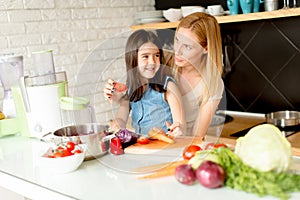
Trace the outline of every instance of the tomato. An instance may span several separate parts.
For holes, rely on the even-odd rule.
[[[63,150],[62,153],[63,157],[69,156],[73,155],[73,153],[67,149]]]
[[[227,147],[228,147],[226,144],[222,143],[215,143],[211,142],[209,143],[205,146],[205,150],[209,150],[214,148]]]
[[[147,144],[151,141],[145,136],[140,136],[137,140],[138,143],[142,145]]]
[[[207,144],[206,145],[204,149],[207,150],[213,149],[215,145],[215,143],[211,142]]]
[[[69,152],[72,152],[75,148],[75,143],[71,141],[69,141],[68,143],[67,141],[66,147]]]
[[[57,150],[53,153],[52,157],[56,158],[63,157],[63,150]]]
[[[83,152],[81,151],[83,150],[77,149],[72,153],[77,154],[79,154]]]
[[[226,147],[227,149],[228,146],[226,144],[222,143],[219,143],[215,144],[214,148],[215,146],[215,148]]]
[[[190,160],[193,156],[194,158],[195,153],[198,151],[202,150],[202,148],[200,146],[196,145],[189,145],[191,146],[188,146],[184,149],[183,154],[183,158],[186,160]]]
[[[118,82],[114,82],[114,89],[118,92],[123,92],[127,90],[127,88],[126,84],[125,84]]]

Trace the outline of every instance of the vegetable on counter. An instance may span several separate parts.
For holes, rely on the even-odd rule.
[[[197,179],[200,184],[208,188],[218,188],[223,186],[225,181],[226,175],[226,173],[223,167],[216,163],[209,160],[205,160],[196,170],[195,172],[196,176]]]
[[[44,155],[44,157],[53,158],[57,158],[71,156],[75,154],[78,154],[83,153],[83,150],[77,145],[73,142],[71,141],[67,141],[69,142],[58,145],[55,149],[51,149],[53,150]]]
[[[115,134],[117,138],[119,138],[121,140],[122,146],[123,149],[131,145],[136,143],[137,141],[138,135],[136,133],[129,130],[125,128],[120,129],[116,134]]]
[[[190,160],[195,155],[197,151],[201,151],[202,149],[200,146],[196,145],[190,145],[186,147],[183,152],[183,155],[182,155],[185,160]]]
[[[187,160],[180,160],[167,164],[169,165],[164,164],[165,167],[162,168],[151,174],[140,177],[140,179],[146,179],[159,178],[169,176],[175,175],[174,174],[177,166],[179,166],[183,164],[187,164]]]
[[[235,148],[235,152],[241,159],[244,163],[258,170],[263,171],[269,171],[274,170],[278,172],[282,172],[286,171],[290,168],[292,161],[292,152],[291,145],[286,138],[281,132],[278,127],[270,124],[263,124],[254,127],[243,137],[238,138]]]
[[[4,112],[3,114],[0,110],[0,120],[5,119],[5,117]]]
[[[220,148],[213,150],[218,156],[219,160],[219,164],[225,169],[227,176],[225,183],[225,187],[226,186],[233,189],[240,190],[256,194],[259,196],[263,196],[270,195],[277,197],[283,200],[288,199],[290,195],[289,192],[300,192],[300,175],[295,174],[286,172],[274,172],[276,171],[263,172],[253,168],[243,162],[234,152],[227,148]]]
[[[113,83],[114,89],[118,92],[124,92],[128,89],[127,88],[126,84],[124,84],[119,82],[115,82]]]
[[[110,153],[114,154],[115,155],[119,155],[124,153],[124,151],[122,147],[121,139],[116,137],[115,137],[111,139],[110,146]]]
[[[138,137],[137,142],[138,143],[142,145],[143,145],[147,144],[151,141],[145,136],[142,135]]]
[[[148,133],[149,138],[151,139],[155,139],[171,144],[175,143],[174,139],[173,139],[167,135],[163,129],[157,127],[153,127]]]
[[[193,185],[196,179],[196,176],[194,171],[190,165],[188,164],[182,164],[175,168],[175,176],[176,180],[183,184],[188,185]]]

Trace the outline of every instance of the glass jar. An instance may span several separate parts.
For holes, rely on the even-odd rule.
[[[63,126],[76,125],[91,123],[95,123],[95,117],[94,110],[92,106],[90,106],[90,102],[88,99],[81,97],[71,97],[65,96],[60,98],[60,104],[62,116],[62,122]]]

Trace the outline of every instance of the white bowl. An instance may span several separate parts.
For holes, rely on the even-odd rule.
[[[47,155],[50,155],[50,153],[52,150],[52,148],[51,147],[48,151],[41,156],[40,156],[38,160],[38,164],[41,170],[46,170],[47,172],[60,173],[68,173],[74,171],[81,165],[83,161],[85,156],[85,152],[83,152],[79,154],[75,154],[70,156],[54,158],[47,157]]]
[[[184,17],[190,14],[197,12],[205,12],[205,8],[201,6],[182,6],[181,8],[182,16]]]
[[[179,9],[171,8],[167,10],[163,10],[163,15],[168,21],[173,22],[179,21],[182,18],[182,14],[181,9]]]

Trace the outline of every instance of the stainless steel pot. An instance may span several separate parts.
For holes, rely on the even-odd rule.
[[[265,115],[266,122],[269,123],[273,124],[280,127],[292,126],[299,125],[300,123],[300,112],[296,111],[279,111],[275,112],[272,112]]]
[[[53,137],[49,139],[44,139],[44,141],[51,142],[58,144],[63,142],[72,141],[78,144],[82,144],[86,149],[85,160],[89,160],[94,159],[103,155],[107,153],[109,149],[110,137],[108,130],[109,126],[99,124],[92,123],[88,124],[78,125],[67,126],[59,129],[51,133]]]

